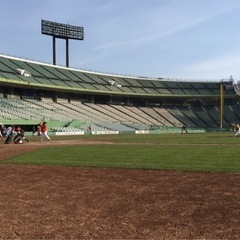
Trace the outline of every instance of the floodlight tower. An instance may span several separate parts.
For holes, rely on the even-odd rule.
[[[83,40],[84,38],[84,28],[82,27],[65,24],[53,22],[45,20],[41,20],[41,30],[42,34],[49,35],[53,37],[53,65],[56,65],[56,38],[65,39],[66,41],[66,67],[69,67],[69,39],[79,40]]]
[[[222,78],[220,85],[220,131],[222,131],[223,125],[224,109],[224,87],[223,80]]]

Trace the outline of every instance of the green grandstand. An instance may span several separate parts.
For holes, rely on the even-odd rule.
[[[31,127],[44,118],[48,123],[54,133],[63,132],[74,134],[86,134],[88,125],[92,126],[93,133],[104,133],[109,134],[131,132],[139,133],[156,132],[177,132],[182,125],[186,125],[190,131],[209,131],[228,130],[232,124],[240,122],[239,98],[234,89],[232,80],[222,80],[216,81],[204,80],[191,80],[155,78],[109,74],[63,67],[23,59],[0,55],[0,122],[5,125],[14,124],[23,125],[29,132]]]

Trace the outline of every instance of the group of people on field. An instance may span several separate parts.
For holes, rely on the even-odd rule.
[[[2,126],[1,125],[1,130],[0,137],[2,138],[6,138],[4,143],[7,144],[9,144],[13,139],[13,141],[15,144],[19,144],[23,143],[24,140],[28,142],[28,140],[24,135],[24,131],[20,126],[14,127],[16,126],[12,125],[6,128]]]
[[[15,144],[22,144],[24,140],[25,141],[27,142],[29,141],[24,135],[24,130],[19,126],[11,125],[6,128],[2,126],[1,125],[0,137],[2,138],[6,138],[4,142],[6,144],[8,144],[12,141],[12,139]],[[48,140],[52,140],[51,139],[48,135],[47,130],[47,124],[44,120],[43,122],[40,122],[36,127],[36,132],[40,137],[40,142],[42,143],[45,136]],[[35,133],[34,134],[35,136]]]

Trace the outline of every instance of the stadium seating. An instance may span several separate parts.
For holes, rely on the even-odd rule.
[[[184,124],[193,128],[218,128],[220,124],[220,119],[219,100],[221,96],[220,85],[224,84],[224,98],[228,99],[225,104],[224,109],[224,121],[225,125],[230,125],[236,122],[240,122],[239,105],[236,105],[237,97],[230,81],[201,81],[143,77],[108,74],[90,71],[64,67],[22,59],[0,55],[0,105],[1,109],[0,116],[1,121],[22,119],[39,121],[41,119],[66,122],[70,124],[74,122],[79,123],[74,126],[77,130],[79,124],[90,124],[96,128],[109,129],[120,131],[127,131],[151,129],[151,126],[174,127],[179,127]],[[212,103],[215,101],[215,105],[208,105],[208,101]],[[68,130],[73,130],[70,125]]]

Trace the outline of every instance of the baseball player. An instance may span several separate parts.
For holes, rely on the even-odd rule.
[[[23,139],[24,140],[28,142],[29,141],[24,135],[24,130],[19,127],[17,127],[17,133],[15,137],[14,138],[14,143],[16,144],[23,143]]]
[[[13,125],[11,126],[9,126],[6,130],[6,139],[4,143],[7,144],[9,144],[11,142],[13,134],[15,131],[15,126]]]
[[[235,136],[240,135],[240,128],[239,124],[236,124],[235,128],[236,132]]]
[[[51,140],[52,139],[48,136],[47,129],[47,124],[44,120],[44,122],[40,122],[39,124],[40,130],[40,142],[43,142],[43,138],[46,137],[50,142]]]

